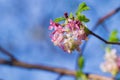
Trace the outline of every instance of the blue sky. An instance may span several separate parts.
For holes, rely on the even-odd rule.
[[[49,20],[54,18],[59,17],[65,13],[63,12],[75,12],[76,9],[79,4],[80,3],[84,1],[85,2],[86,2],[91,9],[88,11],[84,13],[90,20],[90,22],[86,24],[90,30],[95,24],[99,18],[105,15],[112,10],[120,6],[120,1],[118,0],[0,0],[0,45],[2,46],[10,52],[17,58],[22,61],[34,64],[42,64],[50,66],[66,68],[68,69],[75,70],[76,66],[76,60],[78,55],[77,51],[72,54],[67,54],[57,47],[55,47],[52,43],[49,38],[49,34],[48,28],[49,24]],[[44,71],[40,70],[31,70],[20,68],[0,65],[0,78],[4,80],[55,80],[58,76],[58,74]],[[107,73],[104,73],[100,70],[99,66],[101,62],[102,60],[103,62],[104,48],[103,46],[106,45],[95,37],[91,37],[84,53],[85,61],[86,61],[85,65],[84,72],[89,73],[93,73],[107,76],[111,76]],[[120,14],[118,13],[108,20],[105,23],[108,29],[111,31],[116,28],[120,33],[120,27],[119,29],[120,21]],[[106,39],[108,38],[108,34],[101,25],[100,27],[94,32]],[[74,77],[64,76],[60,79],[63,80],[74,80]],[[8,59],[8,57],[2,54],[0,54],[0,58],[4,58]],[[118,50],[119,52],[119,49],[117,45]]]

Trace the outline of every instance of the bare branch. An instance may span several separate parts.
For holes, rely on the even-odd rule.
[[[101,24],[103,28],[104,28],[107,33],[109,33],[110,32],[108,28],[107,29],[107,25],[104,23]]]
[[[120,45],[120,42],[110,42],[104,39],[90,30],[89,29],[89,34],[93,35],[94,36],[107,44],[109,44]]]
[[[99,19],[95,25],[92,29],[94,31],[96,29],[98,25],[102,24],[105,20],[109,18],[120,11],[120,7],[119,7],[114,10],[110,12],[106,15]]]
[[[98,25],[102,24],[104,26],[106,25],[101,23],[103,23],[103,22],[114,15],[118,12],[120,11],[120,7],[116,8],[115,10],[113,10],[106,15],[100,18],[94,26],[93,25],[92,31],[90,31],[92,35],[93,34],[94,36],[94,33],[96,37],[98,37],[95,33],[91,32],[93,31],[97,28]],[[105,41],[104,42],[109,44],[110,43],[100,37],[99,38],[103,40],[101,41]],[[87,44],[87,42],[86,42],[83,47],[83,52]],[[107,31],[109,30],[105,27]]]
[[[0,51],[4,54],[10,57],[12,61],[13,60],[16,60],[16,58],[9,52],[0,46]]]
[[[91,74],[87,77],[91,80],[115,80],[112,78],[110,78],[98,75],[94,74]]]
[[[14,66],[28,69],[35,69],[48,71],[57,73],[61,75],[75,76],[73,77],[75,77],[77,72],[73,70],[70,70],[62,68],[51,67],[49,66],[50,67],[41,65],[29,64],[24,62],[18,61],[10,61],[2,59],[0,59],[0,64],[2,64],[10,66]],[[89,78],[100,80],[113,80],[113,78],[106,77],[92,74],[89,74],[88,77]]]
[[[94,26],[93,27],[91,32],[90,30],[90,33],[98,38],[108,44],[112,44],[110,43],[112,42],[109,42],[105,40],[99,36],[92,32],[93,31],[97,28],[98,25],[102,24],[103,27],[107,30],[108,33],[109,31],[107,28],[107,26],[106,28],[104,23],[103,25],[102,23],[109,18],[115,14],[120,11],[120,7],[119,7],[117,8],[114,10],[113,10],[106,15],[100,18]],[[84,52],[85,48],[87,45],[88,42],[89,41],[85,42],[82,48],[82,55]],[[120,44],[118,43],[114,42],[111,43],[113,44]],[[78,58],[79,58],[79,57],[78,56]]]
[[[69,70],[62,68],[49,67],[41,65],[30,64],[19,61],[9,61],[5,60],[1,59],[3,60],[0,59],[0,64],[2,64],[12,66],[20,67],[30,69],[39,69],[48,71],[53,72],[54,72],[64,75],[68,75],[75,76],[76,74],[76,72],[71,70]],[[13,65],[10,65],[11,64]]]
[[[57,78],[56,80],[60,80],[61,79],[63,75],[61,73]]]

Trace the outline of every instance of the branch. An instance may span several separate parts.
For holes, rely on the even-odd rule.
[[[110,12],[106,15],[99,19],[95,25],[92,29],[93,30],[95,30],[98,25],[102,24],[105,20],[109,18],[115,14],[120,11],[120,7],[119,7],[114,10]]]
[[[106,24],[104,23],[101,24],[102,26],[106,31],[108,34],[110,32]]]
[[[76,74],[76,72],[75,71],[71,71],[66,69],[61,68],[49,67],[41,65],[30,64],[19,61],[9,61],[1,59],[0,60],[0,64],[2,64],[12,66],[20,67],[30,69],[39,69],[48,71],[58,73],[64,75],[68,75],[75,76]]]
[[[110,43],[100,37],[94,33],[92,32],[93,31],[97,28],[97,26],[101,24],[106,20],[115,14],[120,11],[120,7],[116,8],[115,10],[113,10],[106,15],[100,18],[94,26],[93,26],[92,31],[88,30],[91,32],[89,33],[93,34],[95,36],[100,38],[100,40],[101,38],[103,42],[104,40],[104,42],[109,44]],[[88,42],[88,41],[83,45],[82,52],[83,54],[85,49],[85,48]],[[104,23],[103,26],[105,26],[105,25]],[[106,29],[107,31],[109,30],[107,29]],[[107,27],[105,27],[105,28],[106,28]]]
[[[95,74],[91,74],[87,77],[91,80],[115,80],[112,78],[110,78],[102,76],[99,75],[99,76]]]
[[[109,31],[105,26],[105,25],[106,24],[102,24],[105,20],[109,18],[115,14],[120,11],[120,7],[119,7],[114,10],[110,12],[106,15],[100,18],[94,26],[93,25],[92,31],[89,30],[91,34],[95,36],[101,40],[108,44],[111,44],[111,42],[109,42],[105,40],[99,36],[92,32],[93,31],[97,28],[97,26],[101,24],[103,25],[101,26],[104,26],[105,27],[107,31]],[[82,48],[82,55],[84,52],[85,48],[87,45],[88,41],[86,42],[85,42]],[[112,42],[113,45],[114,44],[120,44],[118,43]],[[79,57],[78,56],[78,58],[79,58]]]
[[[90,34],[94,36],[107,44],[109,44],[120,45],[120,42],[111,42],[107,41],[98,35],[94,33],[90,30],[88,28],[89,34]]]
[[[62,68],[50,67],[41,65],[29,64],[24,62],[18,61],[10,61],[2,59],[0,59],[0,64],[11,66],[14,66],[28,69],[33,69],[44,70],[52,72],[59,73],[60,75],[64,75],[73,76],[75,77],[77,72],[73,70],[70,70]],[[102,76],[91,74],[90,75],[89,73],[88,78],[96,79],[99,80],[97,79],[102,80],[113,80],[113,78],[110,78]]]
[[[56,80],[60,80],[63,76],[61,73],[57,78]]]
[[[0,51],[4,54],[10,57],[12,61],[13,60],[16,60],[16,58],[9,52],[0,46]]]

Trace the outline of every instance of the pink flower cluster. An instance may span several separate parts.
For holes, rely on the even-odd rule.
[[[106,50],[105,59],[105,63],[104,61],[101,65],[101,68],[103,72],[109,72],[114,76],[117,74],[120,68],[120,58],[118,55],[117,57],[116,51],[117,53],[116,49],[112,49],[110,50]]]
[[[82,40],[86,40],[87,38],[85,31],[85,27],[80,21],[72,19],[67,19],[64,24],[62,24],[56,23],[51,20],[50,19],[50,24],[49,29],[54,31],[50,34],[51,40],[54,44],[54,45],[58,46],[64,50],[65,51],[69,53],[70,53],[75,50],[80,51],[79,45],[82,43]]]

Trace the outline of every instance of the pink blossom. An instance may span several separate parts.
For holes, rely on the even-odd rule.
[[[118,67],[115,61],[107,61],[101,64],[101,69],[105,72],[110,72],[114,77],[118,71],[119,68]]]
[[[50,24],[49,29],[52,30],[53,30],[53,31],[50,36],[51,37],[51,41],[55,44],[54,45],[58,46],[64,50],[65,51],[69,53],[70,53],[75,50],[80,51],[79,45],[83,42],[81,41],[84,40],[87,38],[86,33],[84,29],[83,25],[80,21],[71,19],[68,19],[67,23],[64,24],[64,27],[62,24],[56,23],[51,20],[50,19]]]
[[[105,62],[102,63],[100,67],[101,67],[102,71],[107,72],[109,72],[114,76],[118,73],[120,65],[120,58],[116,56],[118,55],[115,53],[117,53],[116,49],[109,49],[111,50],[106,50],[105,57]]]
[[[59,24],[54,22],[51,20],[50,19],[50,23],[49,30],[55,29],[56,30],[58,28]]]
[[[117,64],[120,70],[120,56],[118,56],[117,59]]]

